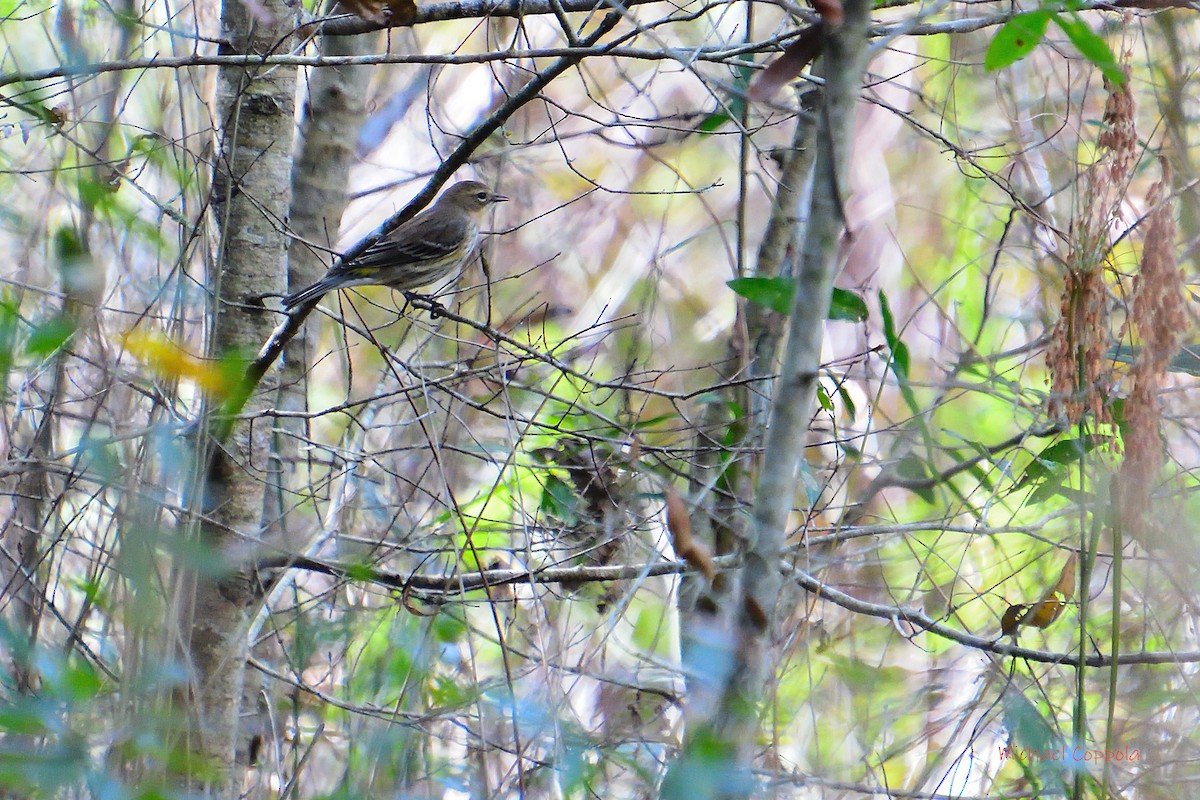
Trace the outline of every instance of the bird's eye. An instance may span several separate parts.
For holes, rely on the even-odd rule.
[[[478,200],[482,203],[487,201],[489,196],[486,191],[479,191],[476,196]]]

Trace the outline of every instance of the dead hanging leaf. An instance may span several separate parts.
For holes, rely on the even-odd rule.
[[[704,575],[710,584],[715,580],[716,574],[714,562],[708,548],[694,539],[691,523],[686,504],[674,487],[668,486],[666,490],[667,526],[672,538],[672,544],[676,554],[692,567],[696,569]]]
[[[414,0],[389,0],[385,3],[388,15],[387,25],[392,26],[407,25],[415,20],[417,13],[417,7]]]
[[[1172,180],[1169,162],[1161,157],[1162,179],[1151,187],[1146,202],[1152,209],[1144,226],[1144,242],[1139,270],[1133,281],[1131,321],[1143,343],[1131,370],[1132,386],[1124,405],[1125,424],[1121,431],[1126,453],[1116,483],[1120,512],[1128,532],[1143,545],[1155,546],[1148,538],[1155,529],[1151,492],[1166,458],[1162,432],[1163,412],[1159,392],[1175,357],[1192,326],[1185,271],[1181,269],[1176,256],[1177,227],[1175,221],[1175,203],[1171,193]]]
[[[48,109],[44,108],[39,109],[42,113],[41,118],[24,120],[19,123],[19,129],[21,133],[23,143],[27,144],[31,133],[37,126],[44,123],[52,126],[60,132],[69,120],[69,107],[64,103]]]
[[[841,0],[812,0],[812,5],[819,18],[816,23],[801,30],[796,39],[785,48],[783,55],[772,62],[752,81],[747,95],[751,101],[764,101],[770,99],[785,85],[799,76],[803,69],[820,55],[823,47],[825,30],[839,28],[844,22],[844,10]]]
[[[1029,608],[1029,604],[1018,604],[1009,606],[1002,616],[1001,625],[1002,635],[1006,636],[1015,634],[1020,623]]]
[[[812,0],[811,4],[818,14],[822,21],[834,28],[840,27],[844,21],[844,11],[841,0]]]
[[[819,21],[802,30],[794,41],[786,47],[782,55],[772,62],[751,81],[747,96],[752,101],[765,101],[772,97],[788,83],[798,77],[803,70],[820,55],[824,41],[824,24]]]
[[[1011,605],[1002,616],[1001,625],[1003,635],[1015,635],[1020,627],[1046,628],[1058,618],[1075,592],[1075,579],[1078,557],[1076,553],[1072,553],[1065,564],[1055,585],[1047,591],[1037,603]]]
[[[744,607],[747,615],[758,631],[766,631],[769,625],[769,618],[766,612],[754,597],[746,596],[744,600]]]
[[[384,3],[380,0],[339,0],[338,9],[379,25],[385,24],[386,18],[384,11]]]

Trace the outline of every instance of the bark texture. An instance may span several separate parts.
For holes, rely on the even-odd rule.
[[[218,236],[216,266],[209,281],[213,296],[210,355],[219,358],[254,351],[269,335],[274,325],[273,314],[254,301],[261,293],[283,291],[288,245],[286,222],[290,204],[294,117],[295,69],[227,68],[218,72],[216,121],[219,140],[214,168],[213,217]],[[247,648],[248,610],[257,598],[257,586],[249,564],[261,537],[270,425],[244,419],[233,426],[229,440],[211,444],[206,460],[206,480],[198,499],[202,505],[201,538],[206,550],[220,557],[221,573],[193,573],[182,607],[181,629],[185,634],[191,674],[192,737],[187,744],[200,786],[208,796],[235,796],[238,779],[234,766]],[[277,0],[254,5],[228,0],[222,9],[222,49],[228,52],[264,54],[289,50],[293,10]],[[273,393],[267,380],[243,408],[244,417],[254,414]],[[209,398],[208,417],[221,409],[221,398]]]
[[[288,292],[302,288],[323,277],[333,260],[325,249],[335,247],[341,220],[348,201],[349,173],[357,159],[354,133],[362,128],[373,66],[347,66],[314,69],[309,74],[291,175],[292,189],[291,224],[297,238],[288,258]],[[308,422],[301,417],[276,417],[272,436],[270,471],[263,512],[264,529],[271,545],[281,547],[284,552],[313,554],[320,545],[320,529],[314,536],[311,516],[289,513],[307,496],[313,483],[312,471],[301,464],[301,443],[308,438]],[[280,683],[257,671],[250,671],[243,690],[243,722],[238,755],[245,752],[248,766],[253,766],[253,754],[282,752],[281,727],[272,723],[272,712],[284,704]],[[280,365],[276,408],[288,412],[308,411],[308,379],[320,326],[311,323],[290,342]],[[319,45],[322,56],[348,56],[370,54],[377,45],[379,37],[370,34],[351,37],[323,37]],[[284,669],[278,641],[275,637],[258,637],[252,626],[253,658]],[[284,592],[297,573],[290,570],[277,577],[271,597]]]

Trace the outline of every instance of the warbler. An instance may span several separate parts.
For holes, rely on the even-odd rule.
[[[336,265],[321,280],[284,298],[283,305],[288,310],[312,301],[333,290],[360,285],[384,285],[402,291],[409,291],[435,282],[463,267],[478,245],[484,212],[491,205],[509,199],[476,181],[464,181],[455,184],[445,191],[432,207],[399,226],[355,258]]]

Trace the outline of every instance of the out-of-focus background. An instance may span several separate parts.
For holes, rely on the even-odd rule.
[[[249,651],[238,779],[252,797],[654,797],[710,678],[685,641],[694,594],[663,512],[667,493],[679,491],[705,548],[724,553],[714,531],[744,531],[760,461],[751,408],[771,387],[747,368],[757,335],[784,336],[785,317],[727,282],[761,275],[761,246],[798,128],[820,121],[820,65],[761,100],[746,91],[814,14],[786,3],[653,3],[510,17],[478,16],[337,37],[323,34],[277,49],[269,72],[299,71],[295,136],[304,137],[316,56],[388,54],[354,70],[359,113],[324,120],[352,156],[348,177],[321,174],[322,157],[296,162],[292,198],[349,195],[344,215],[302,232],[281,218],[291,260],[319,270],[402,208],[471,132],[620,7],[615,30],[500,125],[453,176],[481,180],[511,199],[489,211],[481,257],[435,293],[451,318],[415,309],[386,287],[328,294],[276,372],[285,388],[251,423],[273,432],[273,457],[244,467],[268,487],[263,522],[238,552],[270,561],[260,602],[245,613]],[[1062,9],[1012,21],[1008,3],[885,3],[873,13],[870,68],[849,153],[837,287],[863,312],[825,321],[823,367],[782,568],[872,605],[871,612],[784,580],[755,760],[758,797],[1023,797],[1069,791],[1085,797],[1180,797],[1197,778],[1197,433],[1194,352],[1197,242],[1195,12],[1188,8]],[[10,3],[0,7],[0,372],[1,561],[0,785],[19,797],[169,797],[190,665],[177,652],[182,572],[222,574],[227,558],[189,537],[203,489],[194,421],[248,353],[215,352],[216,294],[228,250],[255,243],[220,235],[212,193],[224,119],[213,101],[222,32],[215,4]],[[406,578],[576,567],[573,579],[435,591]],[[1117,652],[1145,657],[1075,669],[1051,654],[1089,659]],[[1034,41],[1013,60],[994,55],[1022,31]],[[347,570],[281,569],[289,554]],[[803,199],[830,181],[817,174],[791,186]],[[627,567],[618,580],[590,582],[590,567]],[[1042,659],[1005,653],[1011,634]],[[900,611],[918,611],[941,626],[929,632]],[[1077,759],[1029,756],[1062,748]]]

